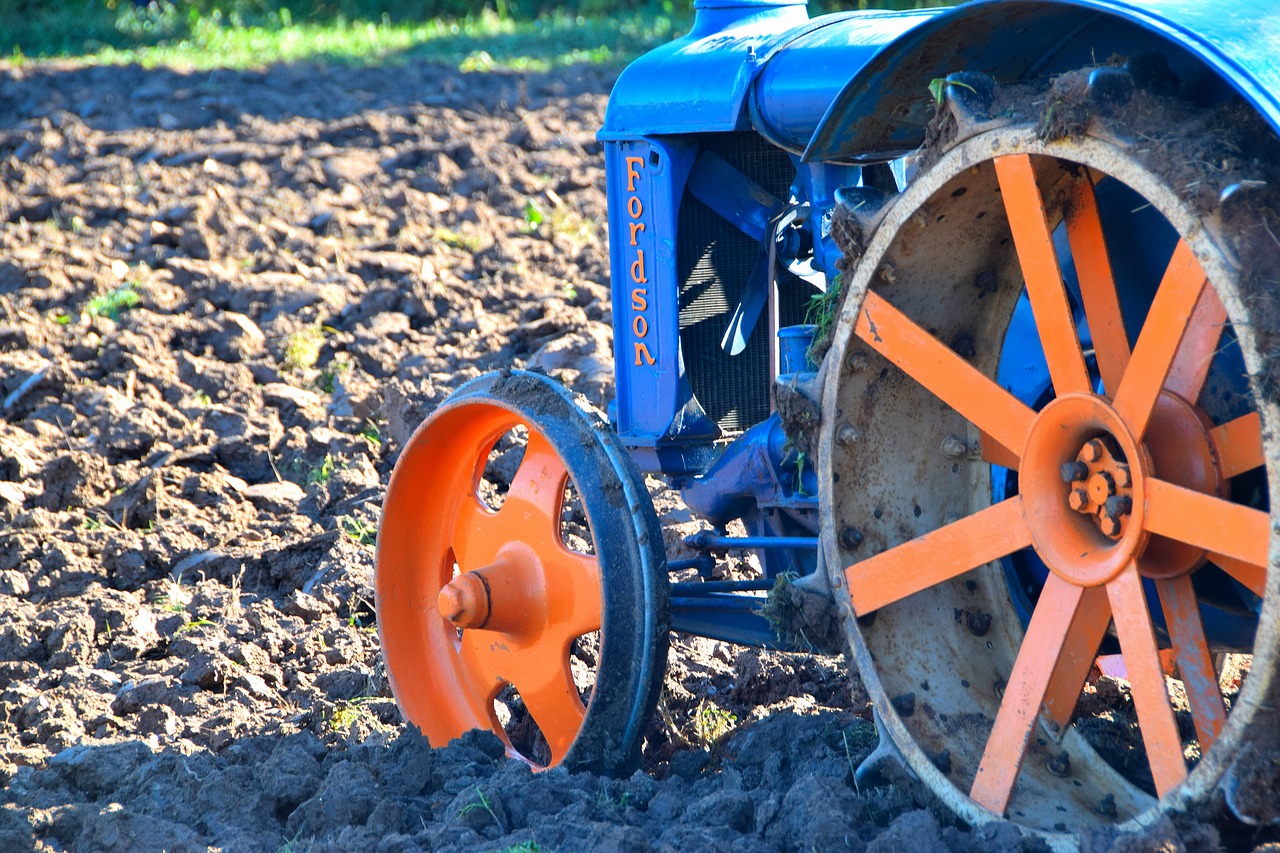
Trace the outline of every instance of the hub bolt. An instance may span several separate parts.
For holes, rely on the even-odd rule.
[[[1089,475],[1089,470],[1088,465],[1077,460],[1064,463],[1061,467],[1060,472],[1063,482],[1069,484],[1074,481],[1085,480]]]

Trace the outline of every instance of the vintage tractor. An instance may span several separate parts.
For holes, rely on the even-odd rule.
[[[605,425],[547,377],[512,370],[484,376],[457,390],[406,443],[389,484],[378,540],[377,607],[388,673],[401,710],[438,745],[472,728],[492,729],[522,760],[616,772],[634,767],[663,676],[670,630],[785,650],[813,639],[761,615],[767,591],[782,583],[829,598],[880,725],[913,774],[971,824],[1004,819],[1061,847],[1097,824],[1136,828],[1171,810],[1221,800],[1248,823],[1277,820],[1274,751],[1280,743],[1280,584],[1271,504],[1280,500],[1280,7],[1269,0],[978,0],[949,10],[841,13],[810,19],[800,0],[699,0],[692,31],[631,64],[616,83],[601,134],[607,163],[617,395]],[[642,473],[665,478],[707,529],[685,541],[697,556],[670,560]],[[1104,703],[1097,671],[1118,676],[1111,699],[1136,717],[1123,761],[1092,746]],[[757,554],[757,576],[714,578],[715,555],[738,547]]]

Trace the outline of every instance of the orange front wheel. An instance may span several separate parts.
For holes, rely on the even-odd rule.
[[[563,388],[542,375],[506,370],[482,376],[457,391],[419,427],[402,452],[389,483],[378,539],[376,594],[380,633],[391,686],[405,718],[421,728],[433,745],[441,745],[471,729],[489,729],[504,741],[509,754],[539,768],[561,764],[604,772],[627,772],[638,763],[643,734],[665,671],[668,630],[664,555],[658,522],[642,478],[616,436],[598,419],[579,408]]]

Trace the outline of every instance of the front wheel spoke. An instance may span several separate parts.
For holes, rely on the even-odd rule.
[[[1000,444],[1016,453],[1022,450],[1035,415],[1031,409],[910,319],[877,293],[868,290],[854,330],[858,336],[941,400],[995,439]]]
[[[1167,389],[1177,393],[1190,402],[1195,403],[1199,397],[1218,347],[1218,343],[1227,319],[1226,310],[1213,287],[1204,287],[1193,313],[1187,323],[1187,327],[1165,383]]]
[[[1159,394],[1165,383],[1188,327],[1188,321],[1207,283],[1203,270],[1186,241],[1179,241],[1155,296],[1123,377],[1114,396],[1114,407],[1137,438],[1142,439]]]
[[[486,507],[473,495],[462,495],[456,504],[454,524],[451,544],[455,561],[465,569],[479,568],[478,563],[482,562],[482,555],[492,550],[490,546],[492,537],[498,532],[494,529],[496,515]]]
[[[1083,305],[1105,391],[1111,395],[1115,394],[1130,358],[1130,348],[1098,210],[1093,184],[1087,175],[1078,180],[1065,214],[1066,231],[1079,283]]]
[[[1152,478],[1144,480],[1146,497],[1145,526],[1150,532],[1255,566],[1266,566],[1270,534],[1270,522],[1268,513]]]
[[[568,476],[564,463],[556,452],[542,435],[530,429],[524,455],[510,486],[501,513],[505,525],[531,523],[531,528],[520,529],[521,538],[527,541],[539,541],[559,532],[559,513]]]
[[[1213,428],[1209,434],[1224,478],[1231,478],[1263,465],[1265,460],[1262,446],[1260,416],[1257,412],[1252,412]]]
[[[996,158],[995,168],[1034,317],[1056,393],[1091,393],[1092,385],[1084,359],[1043,202],[1030,156],[1024,153]]]
[[[1159,597],[1198,735],[1202,752],[1207,751],[1217,738],[1225,721],[1224,699],[1208,646],[1195,592],[1190,575],[1182,575],[1172,579],[1157,581]]]
[[[1061,656],[1084,596],[1084,588],[1075,586],[1051,573],[1041,593],[1017,656],[970,792],[971,799],[997,814],[1004,814],[1026,753],[1029,739],[1049,687],[1052,675]]]
[[[1031,545],[1030,534],[1024,519],[1021,497],[1013,497],[960,520],[850,566],[845,571],[854,611],[861,616]]]
[[[1067,726],[1075,709],[1085,680],[1096,661],[1097,653],[1111,621],[1111,612],[1109,599],[1103,587],[1086,588],[1071,624],[1057,665],[1050,680],[1044,701],[1045,715],[1061,731]]]
[[[1186,768],[1181,742],[1168,693],[1140,575],[1135,564],[1130,563],[1107,587],[1118,637],[1150,769],[1159,795],[1163,797],[1186,777]]]
[[[574,638],[600,629],[602,620],[602,596],[599,563],[595,557],[563,550],[544,557],[544,570],[546,577],[548,624],[561,626]]]
[[[512,680],[523,702],[546,740],[552,755],[552,764],[558,764],[564,757],[582,725],[585,715],[585,708],[572,677],[568,650],[548,646],[547,650],[537,649],[540,654],[555,654],[558,658],[539,661],[531,673]]]

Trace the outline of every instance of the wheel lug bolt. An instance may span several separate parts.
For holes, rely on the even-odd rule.
[[[1087,512],[1089,508],[1089,503],[1088,494],[1085,489],[1077,488],[1071,491],[1068,497],[1069,506],[1074,510],[1078,512]]]
[[[1070,461],[1063,464],[1060,469],[1060,472],[1063,482],[1069,484],[1075,481],[1085,480],[1089,474],[1089,468],[1085,463],[1078,461]]]
[[[1129,514],[1132,509],[1132,498],[1122,495],[1116,495],[1107,499],[1104,507],[1107,514],[1112,517],[1118,518]]]
[[[1083,446],[1080,456],[1085,462],[1096,462],[1103,458],[1105,451],[1105,447],[1099,439],[1092,439]]]
[[[1121,524],[1119,519],[1107,514],[1103,514],[1099,516],[1099,522],[1100,528],[1104,535],[1114,538],[1120,534],[1121,530]]]
[[[1118,464],[1115,469],[1114,477],[1117,488],[1129,488],[1132,484],[1132,479],[1128,465]]]

